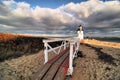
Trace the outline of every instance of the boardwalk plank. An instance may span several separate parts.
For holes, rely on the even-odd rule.
[[[65,75],[64,74],[64,70],[65,72],[64,68],[60,68],[57,74],[53,80],[64,80]]]
[[[34,74],[35,75],[31,77],[31,80],[42,80],[42,78],[43,78],[45,74],[48,70],[50,68],[51,64],[47,64],[43,66],[38,72]]]
[[[54,80],[64,80],[64,79],[66,75],[69,64],[69,55],[68,55],[64,62],[62,64],[55,77]]]
[[[57,55],[46,63],[36,74],[33,75],[35,76],[32,76],[31,80],[53,80],[53,77],[54,79],[56,75],[59,70],[60,66],[63,64],[67,57],[69,52],[69,46],[68,49],[67,47],[65,51],[64,49],[61,53],[60,51],[60,54]],[[63,77],[64,77],[64,76],[63,75]]]
[[[52,66],[43,79],[44,80],[52,80],[56,74],[56,73],[58,70],[60,66],[66,58],[68,54],[69,53],[65,53],[60,59],[56,61],[54,65]]]

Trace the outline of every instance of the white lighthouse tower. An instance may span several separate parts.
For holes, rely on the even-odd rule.
[[[78,28],[77,32],[78,36],[79,39],[80,37],[80,40],[84,39],[83,28],[81,24]]]

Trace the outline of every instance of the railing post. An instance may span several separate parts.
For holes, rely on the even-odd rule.
[[[64,51],[66,48],[66,41],[64,41]]]
[[[79,38],[77,38],[77,51],[79,48],[80,41]]]
[[[44,65],[48,60],[48,49],[47,42],[44,42],[44,58],[45,60]]]
[[[68,75],[72,75],[73,69],[73,42],[70,42],[70,49],[69,62],[69,66],[68,71]]]
[[[76,41],[77,45],[75,50],[76,50],[75,56],[73,57],[79,57],[77,55],[79,48],[80,43],[79,38],[75,38],[78,39]]]

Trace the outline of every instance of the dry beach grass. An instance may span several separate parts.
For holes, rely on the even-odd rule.
[[[80,45],[79,52],[79,57],[74,60],[74,63],[76,63],[76,67],[74,67],[74,71],[72,77],[73,78],[66,78],[66,80],[120,80],[120,47],[118,43],[113,43],[94,40],[85,40],[85,44]],[[6,38],[4,43],[1,38],[0,40],[1,40],[0,46],[2,43],[2,46],[0,47],[1,51],[7,48],[8,54],[9,52],[10,46],[11,44],[13,47],[13,43],[17,41],[20,41],[21,43],[21,44],[16,45],[19,47],[17,47],[18,49],[14,49],[9,53],[13,56],[8,58],[6,58],[0,62],[0,80],[30,80],[30,77],[41,68],[44,64],[43,44],[42,42],[38,43],[38,41],[42,40],[39,38],[28,37],[22,38],[24,37],[19,37],[20,40],[16,39],[16,36],[15,38],[11,38],[10,40]],[[17,52],[21,52],[21,55],[17,57],[13,57],[16,54],[12,54],[13,53]],[[55,55],[53,54],[48,56],[52,58]],[[58,43],[56,44],[51,44],[52,46],[56,46]],[[9,46],[5,46],[7,42],[8,44],[9,42]],[[21,42],[21,38],[24,41]],[[18,48],[22,48],[22,50],[18,50],[20,49]],[[4,52],[4,51],[0,53],[0,55]],[[3,57],[5,57],[6,54],[5,53]],[[29,45],[33,44],[32,47]],[[12,43],[8,41],[13,41]],[[42,46],[38,46],[41,45],[42,44]],[[3,47],[4,44],[4,49]],[[24,42],[25,40],[25,44]],[[98,44],[99,42],[99,46]],[[25,47],[26,46],[28,47]],[[117,47],[114,47],[115,46]],[[13,51],[14,50],[16,51]]]
[[[44,38],[34,37],[18,35],[6,34],[0,34],[1,35],[0,44],[0,80],[29,80],[31,75],[33,74],[39,70],[39,68],[41,68],[44,64],[44,59],[43,44],[42,40],[46,38]],[[56,46],[60,44],[62,42],[58,42],[53,44],[52,43],[49,45],[53,46]],[[55,55],[51,53],[50,52],[49,59],[53,57]],[[4,40],[3,38],[4,36]]]
[[[92,40],[90,39],[86,39],[85,38],[84,43],[90,44],[103,46],[116,48],[120,48],[120,43],[112,42],[101,41],[93,39]]]

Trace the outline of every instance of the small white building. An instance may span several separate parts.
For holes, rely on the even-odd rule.
[[[83,29],[82,25],[80,25],[77,31],[78,36],[80,39],[84,39]]]

